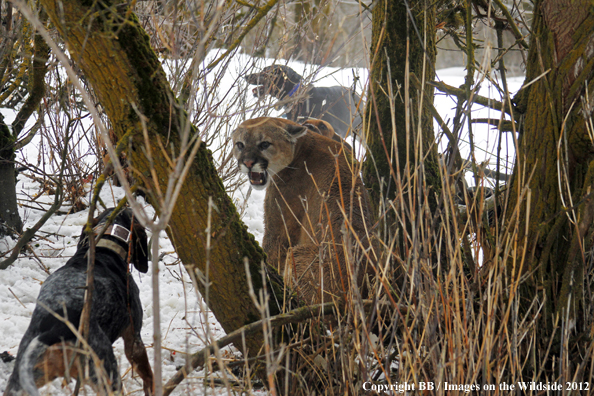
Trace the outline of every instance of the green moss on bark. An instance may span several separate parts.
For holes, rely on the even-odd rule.
[[[594,60],[590,48],[594,19],[593,10],[585,3],[575,3],[570,7],[563,7],[553,2],[538,1],[535,5],[526,80],[535,82],[517,95],[515,99],[524,113],[524,130],[519,143],[518,159],[514,172],[506,219],[510,230],[517,227],[517,240],[526,257],[522,273],[513,270],[513,263],[509,262],[509,273],[518,276],[528,273],[535,273],[522,286],[523,300],[528,304],[520,309],[527,310],[535,295],[546,302],[538,327],[542,339],[546,339],[554,332],[556,314],[566,314],[570,295],[575,304],[570,311],[577,321],[577,332],[581,331],[579,321],[584,282],[584,257],[591,245],[592,232],[589,219],[592,215],[588,196],[594,186],[592,166],[594,159],[591,140],[585,123],[582,102],[586,82],[594,78]],[[580,22],[565,38],[567,21]],[[518,199],[523,191],[530,191],[530,201]],[[570,223],[569,218],[578,220]]]
[[[33,60],[32,65],[29,71],[30,77],[29,95],[16,117],[12,125],[14,135],[18,136],[24,127],[27,121],[30,117],[38,108],[45,93],[45,78],[48,68],[47,63],[50,51],[49,47],[40,35],[36,34],[34,40]],[[42,12],[41,21],[47,18]]]
[[[132,149],[128,154],[135,174],[145,182],[153,203],[158,211],[159,201],[156,197],[157,184],[161,191],[166,191],[171,171],[166,155],[170,155],[171,148],[178,154],[181,149],[181,125],[186,116],[172,93],[160,64],[135,16],[122,6],[112,7],[109,12],[117,12],[118,18],[90,21],[90,10],[78,1],[61,2],[54,0],[42,0],[50,18],[64,38],[73,57],[81,60],[80,67],[90,82],[109,118],[115,134],[119,138],[131,131]],[[231,332],[254,320],[260,319],[259,313],[248,294],[248,287],[243,258],[248,257],[250,271],[256,294],[262,288],[260,270],[265,255],[241,221],[233,203],[226,193],[214,166],[211,151],[202,144],[197,152],[176,204],[167,231],[180,258],[190,272],[209,273],[208,305],[226,332]],[[262,344],[260,334],[245,339],[250,355],[257,354]],[[150,148],[146,146],[139,114],[144,115]],[[209,214],[211,218],[210,231],[211,245],[207,251],[207,231]],[[204,283],[198,282],[201,293],[206,296]],[[216,209],[209,210],[209,197],[214,202]],[[149,149],[152,154],[152,163],[146,156]],[[277,312],[276,306],[271,302],[271,312]],[[190,134],[198,133],[193,126]],[[168,148],[166,154],[162,147]]]
[[[13,161],[15,153],[14,152],[14,147],[15,139],[10,130],[4,121],[4,117],[0,113],[0,161]]]

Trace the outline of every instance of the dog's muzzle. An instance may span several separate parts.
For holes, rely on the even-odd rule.
[[[260,85],[252,89],[253,96],[256,98],[260,98],[264,97],[267,93],[266,87],[264,85]]]

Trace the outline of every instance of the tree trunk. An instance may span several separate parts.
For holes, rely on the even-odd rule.
[[[142,179],[158,212],[158,200],[154,198],[155,191],[165,191],[171,170],[165,150],[179,152],[181,131],[185,114],[174,97],[159,61],[149,44],[149,38],[140,26],[136,17],[123,3],[105,9],[95,2],[43,0],[43,4],[51,20],[67,44],[70,54],[88,79],[107,114],[117,138],[132,130],[131,147],[128,154],[137,179]],[[260,314],[250,299],[244,265],[244,257],[248,258],[251,277],[256,294],[262,287],[261,266],[266,256],[240,219],[234,205],[226,193],[212,161],[211,152],[202,144],[191,167],[167,229],[168,234],[180,258],[189,272],[208,274],[209,289],[207,293],[204,283],[197,281],[200,291],[223,328],[228,333],[260,318]],[[258,354],[262,345],[262,335],[247,336],[248,355],[254,356]],[[209,252],[206,245],[210,196],[216,208],[211,210],[211,246]],[[145,147],[141,122],[134,107],[146,117],[146,127],[151,147]],[[152,164],[145,154],[149,149],[152,155]],[[271,302],[271,314],[279,310]],[[119,17],[114,19],[114,9]],[[192,134],[198,132],[192,126]],[[156,181],[152,176],[151,169],[156,176]],[[207,258],[211,264],[207,270]],[[241,343],[237,348],[243,350]]]
[[[19,234],[22,230],[22,222],[19,216],[16,195],[16,178],[14,162],[15,153],[14,152],[14,144],[15,140],[8,127],[5,123],[2,114],[0,114],[0,236],[13,234],[16,230]]]
[[[525,126],[520,139],[507,212],[508,230],[516,230],[516,240],[525,256],[524,260],[509,264],[509,271],[514,278],[529,272],[534,274],[524,285],[524,300],[529,306],[535,296],[545,304],[541,318],[542,341],[547,343],[552,333],[557,313],[564,320],[570,308],[569,317],[576,320],[578,334],[589,330],[584,327],[580,307],[590,294],[583,294],[585,267],[594,237],[594,201],[591,196],[594,179],[594,162],[592,132],[588,130],[587,122],[592,123],[592,102],[588,103],[594,90],[593,74],[594,68],[594,17],[590,1],[576,1],[539,0],[535,5],[526,82],[534,82],[528,87],[520,91],[515,100],[524,114]]]
[[[0,114],[0,236],[9,235],[22,232],[22,222],[19,216],[16,195],[16,176],[14,163],[15,153],[15,144],[16,138],[5,123],[2,114]],[[10,73],[12,53],[12,47],[14,43],[14,38],[12,22],[13,16],[11,2],[6,5],[6,17],[0,20],[4,25],[0,30],[6,35],[0,41],[9,55],[4,58],[0,67],[0,82],[6,74]]]
[[[435,74],[434,66],[436,53],[435,44],[436,33],[434,8],[430,2],[419,0],[405,2],[401,0],[381,0],[374,3],[372,18],[372,32],[370,84],[366,110],[369,121],[369,132],[366,140],[369,145],[367,158],[363,168],[364,179],[370,190],[371,202],[377,204],[382,198],[394,200],[401,191],[399,187],[408,181],[415,171],[415,167],[420,165],[426,184],[434,189],[433,193],[429,194],[431,206],[435,207],[434,193],[441,187],[432,117],[427,102],[428,98],[433,98],[433,88],[425,83],[425,98],[414,85],[409,86],[409,73],[414,73],[420,81],[424,76],[424,81],[433,81]],[[421,111],[418,110],[421,99],[425,102]],[[392,91],[392,104],[388,95]],[[407,4],[411,9],[409,14],[407,10]],[[415,20],[409,19],[411,14]]]

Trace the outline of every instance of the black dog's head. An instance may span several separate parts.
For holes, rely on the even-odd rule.
[[[133,220],[133,213],[130,208],[126,208],[117,215],[100,240],[115,242],[116,250],[127,252],[131,248],[131,262],[139,272],[146,273],[148,270],[148,252],[147,235],[144,227],[135,219]],[[93,228],[96,235],[103,229],[109,217],[116,208],[109,208],[93,219]],[[78,245],[78,249],[88,247],[88,241],[87,236],[83,229]],[[121,248],[117,250],[117,245]]]
[[[245,76],[246,81],[252,85],[258,85],[252,90],[254,97],[260,97],[266,95],[270,95],[276,98],[281,99],[288,94],[301,82],[302,78],[299,74],[289,67],[281,65],[273,65],[264,68],[260,73],[249,74]]]

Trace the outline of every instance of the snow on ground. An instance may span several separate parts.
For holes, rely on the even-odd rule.
[[[41,285],[48,275],[64,264],[75,251],[77,240],[87,216],[87,211],[72,214],[55,214],[43,227],[32,244],[35,255],[25,253],[8,269],[0,272],[0,335],[0,352],[8,351],[15,356],[21,336],[26,330]],[[165,254],[160,266],[160,284],[161,324],[163,351],[162,367],[164,381],[168,380],[183,363],[183,353],[197,351],[208,343],[206,328],[210,328],[210,339],[218,339],[225,334],[211,312],[203,308],[202,300],[176,256],[171,243],[166,236],[161,236],[160,251]],[[258,62],[255,71],[267,65],[272,61],[257,61],[239,54],[228,67],[224,78],[218,82],[207,82],[203,88],[217,88],[220,96],[237,89],[246,91],[242,112],[238,107],[231,110],[238,112],[230,124],[237,124],[246,118],[260,114],[256,107],[264,105],[251,97],[251,91],[242,79],[237,80],[237,76],[244,72],[247,66]],[[236,201],[240,207],[245,205],[244,221],[260,242],[263,235],[263,209],[262,204],[265,192],[252,190],[248,201],[244,203],[243,199],[248,193],[248,187],[244,185]],[[143,339],[147,347],[150,361],[153,365],[152,333],[153,320],[151,279],[149,274],[141,274],[134,271],[144,309]],[[354,76],[360,76],[359,81],[366,81],[366,70],[354,69],[339,70],[327,68],[316,71],[310,68],[305,74],[314,73],[317,86],[340,84],[352,86]],[[20,214],[25,223],[25,227],[30,227],[38,220],[53,201],[53,196],[43,195],[34,204],[28,203],[20,208]],[[123,344],[119,339],[114,348],[124,380],[125,392],[139,394],[142,388],[140,381],[130,375],[129,364],[124,355]],[[475,145],[486,152],[495,152],[497,143],[495,133],[490,133],[488,127],[474,125]],[[181,385],[174,394],[186,393],[197,394],[229,394],[223,387],[210,393],[200,380],[206,374],[202,371],[193,375],[194,379],[189,386]],[[22,204],[40,191],[39,184],[20,174],[18,180],[19,199]],[[439,78],[447,84],[458,87],[464,82],[465,71],[460,68],[438,71]],[[445,96],[437,94],[435,104],[445,121],[453,118],[454,102]],[[101,197],[108,206],[116,204],[124,195],[119,187],[109,186],[103,189]],[[42,395],[58,395],[71,394],[73,384],[64,390],[60,379],[40,390]],[[0,393],[4,390],[14,364],[0,362]],[[489,117],[498,119],[500,113],[474,105],[474,117]],[[499,99],[499,95],[485,82],[479,94]],[[9,238],[0,239],[0,252],[5,252],[16,243]],[[510,90],[515,91],[522,85],[522,77],[509,80]],[[289,66],[301,73],[306,69],[302,63],[290,62]],[[30,145],[24,155],[37,157],[38,149]],[[504,146],[513,162],[513,147],[508,143]],[[9,123],[14,117],[13,112],[2,109]],[[238,352],[228,347],[223,354],[228,357]],[[280,110],[268,109],[269,114],[280,116]],[[488,156],[480,157],[477,150],[477,160],[484,161]],[[463,157],[468,158],[468,150],[463,150]],[[362,92],[362,88],[358,82],[357,91]],[[168,70],[168,76],[173,73],[173,67]],[[222,144],[223,140],[215,140],[215,144]],[[152,211],[151,206],[145,205],[147,211]],[[254,394],[265,394],[261,391]],[[206,134],[210,131],[201,130]]]
[[[37,257],[22,257],[8,269],[0,272],[0,322],[0,334],[5,334],[0,340],[0,352],[6,350],[15,356],[22,335],[26,330],[42,283],[50,273],[62,266],[75,253],[77,241],[87,217],[87,210],[73,214],[54,215],[44,226],[33,244]],[[188,351],[193,352],[207,345],[206,326],[210,327],[211,339],[221,338],[224,333],[211,312],[200,306],[201,300],[176,255],[168,238],[160,238],[160,250],[164,257],[160,264],[160,286],[161,324],[163,352],[163,377],[168,380],[184,362],[183,355]],[[153,327],[151,274],[142,274],[133,270],[134,277],[140,289],[140,297],[144,307],[142,337],[147,348],[151,365],[153,361],[152,337]],[[141,380],[130,377],[129,364],[124,355],[123,342],[119,340],[113,345],[120,365],[120,371],[124,376],[124,384],[127,393],[142,390]],[[103,190],[101,197],[107,206],[113,206],[124,196],[122,188],[109,186]],[[29,227],[43,214],[43,210],[22,208],[21,215]],[[71,393],[72,385],[67,390],[63,390],[59,379],[43,389],[42,394],[59,395]],[[22,193],[27,192],[32,195],[38,192],[38,184],[20,176],[18,186]],[[0,391],[2,393],[15,362],[7,364],[0,362]],[[0,251],[5,251],[13,245],[13,240],[0,240]],[[38,201],[41,206],[47,207],[53,196],[43,195]],[[202,387],[197,380],[192,385],[197,390]],[[149,213],[155,213],[150,206],[144,205]],[[204,372],[195,374],[195,378],[204,377]],[[223,355],[232,356],[227,347]]]

